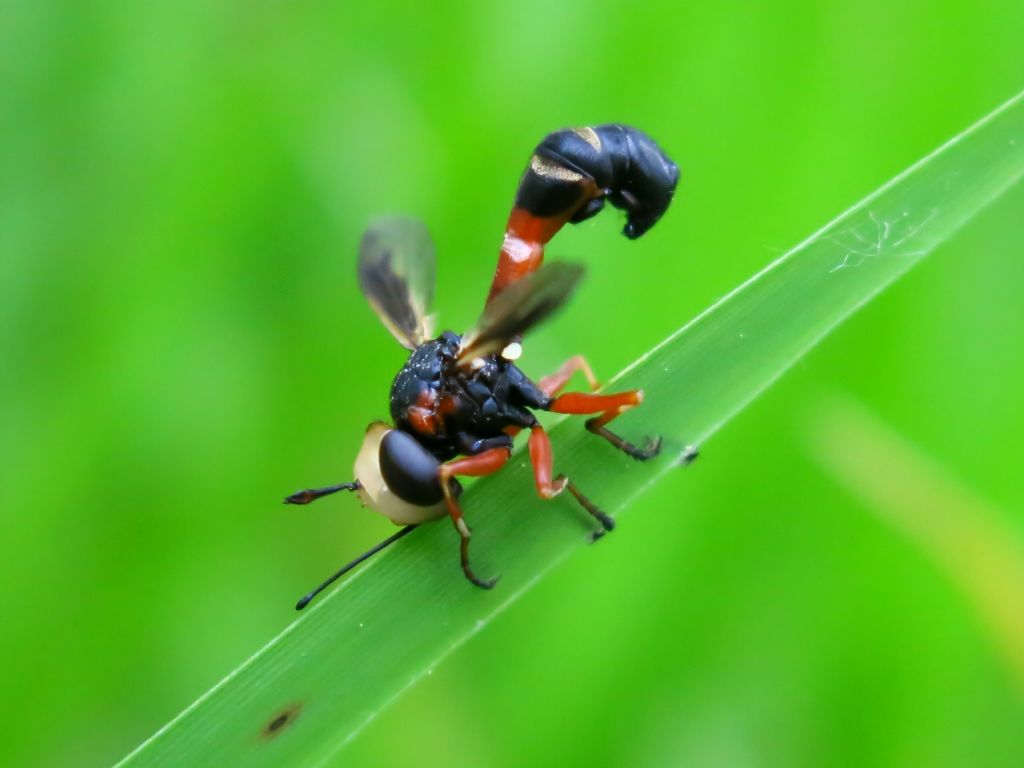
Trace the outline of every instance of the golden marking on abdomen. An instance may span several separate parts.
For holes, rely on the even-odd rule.
[[[531,159],[531,170],[539,176],[573,183],[582,181],[585,177],[581,174],[553,162],[537,155],[533,155]]]
[[[571,129],[574,133],[590,145],[595,151],[600,152],[602,148],[602,143],[600,138],[594,129],[589,127],[579,127]]]

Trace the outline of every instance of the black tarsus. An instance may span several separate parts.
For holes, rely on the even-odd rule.
[[[601,524],[602,529],[593,533],[593,540],[600,538],[604,533],[612,531],[615,526],[615,522],[613,518],[599,508],[570,481],[562,476],[566,481],[566,487],[581,506]]]
[[[397,532],[358,557],[348,563],[297,602],[295,610],[300,611],[304,608],[321,592],[342,576],[372,556],[408,534],[419,526],[415,525],[407,525]]]
[[[646,437],[644,446],[640,447],[612,432],[600,424],[598,418],[592,418],[585,423],[585,428],[592,433],[597,435],[611,443],[614,447],[637,461],[646,461],[660,455],[662,440],[660,436],[652,439]]]
[[[491,579],[483,579],[477,576],[470,565],[468,548],[470,539],[467,535],[461,535],[460,548],[460,561],[463,572],[466,579],[476,586],[485,590],[491,590],[501,577],[497,576]]]

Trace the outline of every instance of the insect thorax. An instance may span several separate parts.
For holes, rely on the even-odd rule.
[[[392,384],[390,403],[391,416],[396,427],[411,433],[442,460],[463,452],[458,438],[460,433],[479,439],[500,436],[508,426],[531,426],[535,418],[525,409],[519,384],[528,380],[514,364],[496,355],[483,356],[470,365],[459,365],[456,360],[460,336],[448,331],[414,350]]]

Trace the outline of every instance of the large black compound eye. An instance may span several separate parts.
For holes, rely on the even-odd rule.
[[[379,463],[381,474],[389,490],[401,499],[412,504],[423,506],[432,506],[444,499],[439,477],[440,461],[412,436],[400,430],[394,429],[386,433],[380,443],[379,456]]]

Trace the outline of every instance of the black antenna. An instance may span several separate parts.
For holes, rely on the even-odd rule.
[[[296,610],[301,610],[305,607],[321,592],[350,570],[369,558],[405,536],[419,526],[414,524],[406,526],[388,538],[345,565],[321,584],[298,601],[296,605]]]
[[[358,480],[349,482],[322,488],[302,490],[285,497],[284,503],[291,504],[304,505],[323,497],[343,490],[352,491],[356,491],[361,489],[361,485]]]

